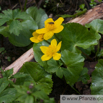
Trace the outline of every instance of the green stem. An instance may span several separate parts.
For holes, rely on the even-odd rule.
[[[97,49],[96,56],[96,58],[98,54],[100,49],[100,42],[98,41]]]
[[[71,87],[71,89],[72,87],[74,91],[75,90],[80,96],[80,94],[74,87],[70,85]]]
[[[73,15],[64,14],[62,15],[58,15],[56,16],[60,16],[64,18],[68,18],[69,17],[74,18],[83,14],[87,11],[86,7],[84,10],[83,8],[83,11],[78,12]]]
[[[67,66],[60,58],[60,60],[67,69]]]
[[[24,10],[25,12],[26,8],[27,0],[25,0]]]
[[[19,1],[19,2],[21,10],[22,10],[22,6],[20,0]]]
[[[43,41],[48,42],[46,43],[50,44],[50,42],[46,40]]]

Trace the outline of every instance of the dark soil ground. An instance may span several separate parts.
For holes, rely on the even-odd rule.
[[[89,9],[88,10],[92,8],[89,4],[90,2],[90,0],[27,0],[26,5],[27,8],[31,6],[37,6],[38,8],[40,7],[44,9],[48,15],[49,16],[55,19],[57,18],[56,14],[69,14],[73,15],[75,12],[75,11],[80,9],[79,6],[81,4],[85,4],[85,8]],[[30,48],[28,47],[22,47],[22,48],[14,46],[8,41],[8,38],[6,38],[0,35],[0,49],[2,46],[5,50],[1,53],[0,54],[0,67],[4,68],[11,64],[13,62],[18,58],[25,52]],[[51,92],[50,97],[54,97],[56,101],[56,103],[59,103],[60,95],[63,94],[69,94],[67,95],[75,94],[79,94],[74,90],[64,81],[60,79],[54,75],[53,74],[53,78],[54,84],[52,94]],[[23,10],[25,3],[26,0],[0,0],[1,13],[3,9],[4,10],[9,9],[14,9],[19,8]],[[84,83],[80,82],[75,83],[74,88],[76,88],[80,93],[81,94],[90,94],[90,87],[91,79],[90,79],[87,84],[82,84]],[[97,62],[95,61],[89,62],[91,61],[87,61],[89,60],[85,61],[85,67],[87,67],[89,69],[88,74],[91,75]],[[66,18],[65,21],[66,22],[70,20],[72,18]],[[99,4],[98,0],[94,0],[96,1],[96,5]]]

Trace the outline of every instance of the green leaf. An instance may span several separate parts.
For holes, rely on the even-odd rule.
[[[25,103],[34,103],[34,99],[33,96],[27,96],[26,100],[25,98]]]
[[[88,69],[84,67],[82,71],[78,80],[78,81],[82,81],[85,85],[87,82],[90,78],[89,74],[88,73]]]
[[[62,61],[68,66],[73,66],[84,61],[84,59],[81,55],[81,54],[71,52],[67,50],[65,50],[61,52],[62,57],[61,58]]]
[[[8,26],[6,27],[7,26],[4,26],[0,27],[0,34],[1,34],[5,37],[7,37],[9,34],[8,30],[9,32],[9,27]]]
[[[29,45],[31,43],[30,38],[32,35],[32,34],[30,30],[36,30],[37,28],[37,26],[34,21],[28,20],[23,22],[21,23],[23,24],[21,24],[23,28],[20,32],[19,36],[15,36],[14,34],[9,34],[9,39],[12,44],[16,46],[23,47]]]
[[[98,41],[101,37],[101,35],[96,31],[92,28],[90,28],[90,32],[95,35],[95,36]]]
[[[29,82],[26,82],[22,85],[21,86],[17,85],[14,85],[14,86],[17,91],[19,95],[17,98],[17,102],[18,101],[25,103],[24,102],[26,103],[31,102],[29,103],[34,103],[34,98],[35,96],[35,101],[38,101],[36,100],[41,99],[48,100],[49,98],[46,93],[41,90],[39,89],[41,88],[37,89],[35,84],[32,82],[32,86],[34,87],[30,88],[27,87],[30,87],[31,82],[27,81]],[[29,94],[28,95],[28,93],[29,93]],[[26,98],[26,99],[25,100],[25,98]]]
[[[1,11],[4,13],[0,13],[0,26],[7,22],[12,20],[13,18],[12,14],[12,10],[8,9],[8,10]]]
[[[103,57],[103,49],[101,49],[97,56],[99,57]]]
[[[56,74],[59,78],[63,78],[64,75],[66,79],[67,77],[66,73],[68,73],[68,70],[65,68],[61,67],[57,69]]]
[[[48,20],[48,17],[44,10],[40,8],[39,9],[36,7],[31,7],[26,10],[26,11],[36,22],[38,26],[38,28],[43,28],[44,26],[44,22],[47,18]]]
[[[10,103],[16,99],[16,90],[13,88],[9,88],[5,90],[0,94],[0,103]]]
[[[59,70],[56,71],[56,75],[60,78],[64,78],[62,77],[64,76],[67,83],[72,86],[76,81],[77,83],[79,76],[80,78],[80,72],[81,74],[80,69],[81,69],[80,67],[79,72],[75,73],[77,72],[73,72],[73,70],[71,72],[70,69],[62,67],[61,67],[57,69]],[[75,68],[72,67],[70,68],[76,70]]]
[[[39,43],[34,43],[33,48],[34,53],[35,57],[34,56],[35,60],[42,66],[45,67],[47,65],[46,61],[42,61],[41,58],[41,57],[43,54],[40,49],[40,46],[45,45],[45,46],[50,45],[44,41],[43,41]]]
[[[33,78],[28,74],[25,74],[25,76],[23,76],[19,78],[17,78],[15,84],[18,85],[23,85],[24,83],[30,81],[28,82],[33,82]],[[23,74],[24,75],[24,73],[20,73]],[[14,77],[15,77],[15,76],[14,75]]]
[[[0,13],[0,26],[9,21],[13,19],[12,12],[13,11],[9,9],[7,10],[2,11],[3,13],[4,14]]]
[[[8,19],[4,18],[2,19],[0,19],[0,26],[7,22],[8,21],[10,21]]]
[[[11,102],[14,103],[20,103],[22,102],[16,101]]]
[[[2,25],[6,22],[11,25],[9,27],[9,32],[15,34],[13,35],[17,35],[17,37],[20,33],[20,30],[22,30],[22,26],[20,21],[21,19],[26,20],[31,19],[29,15],[25,12],[21,12],[19,9],[11,10],[9,10],[9,9],[2,12],[5,14],[1,14],[0,25]],[[15,20],[18,19],[20,20]],[[7,22],[8,21],[10,22]]]
[[[26,73],[30,74],[30,76],[34,79],[35,83],[37,86],[36,85],[37,88],[42,90],[47,94],[49,94],[50,93],[52,89],[51,90],[53,83],[51,77],[51,75],[50,75],[44,71],[42,67],[40,67],[40,65],[38,63],[34,62],[28,62],[30,63],[25,63],[21,69],[20,71]]]
[[[31,30],[35,30],[39,28],[37,26],[35,22],[36,21],[31,20],[27,20],[21,23],[22,27],[22,31],[21,29],[19,36],[14,35],[13,32],[11,35],[9,32],[9,27],[0,27],[0,32],[3,36],[8,37],[10,42],[14,45],[19,47],[23,47],[29,45],[31,43],[30,38],[32,35],[32,34]]]
[[[16,74],[12,76],[12,78],[16,78],[16,80],[15,84],[18,85],[23,85],[24,83],[30,81],[28,82],[33,82],[33,80],[29,74],[26,74],[22,72],[20,72],[16,73]]]
[[[14,19],[21,19],[26,20],[30,19],[30,17],[26,12],[22,12],[18,9],[14,9],[16,10],[13,10],[13,13]]]
[[[89,55],[94,52],[95,52],[95,47],[93,46],[88,47],[90,48],[84,49],[79,47],[80,50],[84,53],[88,55]],[[86,56],[82,54],[85,58]]]
[[[12,10],[8,9],[8,10],[1,11],[4,13],[2,14],[1,12],[0,17],[0,26],[9,21],[10,21],[10,23],[14,20],[18,19],[21,20],[21,19],[26,20],[30,19],[30,17],[26,12],[22,12],[18,9]],[[15,26],[15,25],[14,24],[14,26]]]
[[[7,87],[9,83],[6,77],[2,78],[0,80],[0,93]]]
[[[45,73],[45,71],[35,62],[29,62],[28,64],[28,62],[24,64],[20,71],[21,72],[27,73],[31,75],[31,76],[35,81],[36,82],[40,80],[40,79],[44,77]]]
[[[20,96],[15,100],[18,101],[21,103],[24,103],[26,98],[27,98],[28,95],[26,94],[24,94]]]
[[[63,71],[64,71],[63,68],[58,68],[56,72],[56,74],[59,78],[63,78],[63,74],[64,76]]]
[[[56,36],[61,42],[62,40],[62,45],[61,50],[67,49],[73,52],[76,52],[77,50],[76,46],[77,47],[83,47],[81,48],[86,49],[93,45],[97,45],[97,40],[95,35],[90,32],[89,32],[87,28],[77,23],[67,23],[69,24],[65,24],[64,27],[63,31],[59,32],[61,33],[56,34]]]
[[[15,78],[22,78],[27,76],[29,75],[19,72],[18,72],[12,76]]]
[[[90,87],[91,89],[91,94],[94,95],[103,95],[103,72],[102,74],[103,70],[103,59],[101,59],[98,61],[98,65],[97,63],[94,71],[93,70],[92,77],[92,82]]]
[[[55,98],[49,98],[49,100],[44,100],[44,103],[56,103],[54,99]]]
[[[79,4],[80,9],[82,9],[83,10],[85,6],[85,4],[81,4],[80,6]]]
[[[91,22],[85,25],[86,27],[92,29],[98,33],[99,33],[103,34],[103,28],[102,30],[103,26],[103,20],[99,19],[96,19]]]
[[[66,79],[67,83],[71,85],[72,85],[76,82],[77,82],[78,79],[82,70],[83,70],[83,66],[84,62],[83,64],[84,59],[81,55],[81,54],[71,52],[67,50],[65,50],[61,52],[62,58],[61,56],[61,60],[65,63],[67,67],[68,73],[64,72],[67,73],[63,75],[67,78]]]
[[[22,30],[22,26],[20,22],[21,21],[15,20],[13,20],[10,25],[9,28],[9,32],[15,34],[13,35],[17,35],[17,37],[20,33],[20,30]]]
[[[16,46],[23,47],[29,45],[31,43],[30,38],[31,36],[32,38],[32,31],[36,31],[34,30],[38,29],[38,25],[40,29],[41,28],[44,26],[44,21],[48,18],[46,12],[45,14],[44,10],[40,9],[37,9],[36,7],[31,8],[33,7],[30,8],[27,10],[28,14],[26,12],[22,12],[18,9],[12,10],[6,10],[2,12],[5,13],[0,15],[1,25],[5,23],[6,21],[8,25],[6,26],[8,27],[0,27],[0,33],[6,37],[8,37],[10,42],[14,45]],[[32,15],[32,13],[34,14],[34,11],[37,10],[36,13],[36,15],[34,15],[33,14],[33,18],[29,15]],[[34,8],[36,8],[35,10],[34,10]]]
[[[47,61],[47,67],[43,68],[48,72],[50,73],[54,73],[59,69],[57,68],[61,68],[59,67],[63,64],[59,62],[61,61],[56,61],[52,59],[51,59]]]
[[[3,17],[1,18],[6,18],[10,20],[14,19],[13,18],[12,14],[12,10],[10,9],[6,9],[8,10],[1,11],[5,14],[1,16]]]
[[[40,89],[47,94],[51,93],[53,84],[53,82],[51,78],[46,77],[41,79],[37,82],[37,86],[35,86],[39,89]]]
[[[39,98],[44,100],[48,100],[50,98],[47,96],[48,95],[41,91],[37,91],[33,93],[33,95],[37,100]]]
[[[25,82],[21,85],[13,85],[15,89],[16,89],[19,94],[19,95],[23,95],[27,94],[28,96],[27,91],[30,91],[29,88],[28,88],[31,82],[30,81],[26,81],[28,82]]]
[[[12,69],[6,70],[5,73],[7,78],[11,77],[13,73],[13,67]]]

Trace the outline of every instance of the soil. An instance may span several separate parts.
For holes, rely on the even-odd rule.
[[[48,0],[27,0],[26,6],[27,8],[31,6],[37,6],[39,9],[40,7],[43,8],[45,10],[49,17],[51,17],[55,20],[57,18],[59,18],[55,15],[59,15],[68,14],[72,15],[74,14],[76,10],[80,10],[79,5],[81,4],[85,4],[85,6],[88,10],[92,8],[91,7],[90,4],[89,6],[90,0]],[[6,38],[0,35],[0,48],[2,47],[6,49],[2,52],[4,53],[0,53],[0,67],[4,68],[8,66],[18,58],[29,49],[29,45],[28,47],[24,47],[20,48],[13,45],[9,42],[8,38]],[[64,80],[62,80],[54,75],[53,76],[53,80],[54,84],[53,86],[53,90],[50,95],[50,97],[54,97],[56,102],[56,103],[60,103],[60,95],[62,94],[66,94],[70,95],[75,94],[79,94],[76,91],[67,84],[66,83]],[[25,3],[26,0],[2,0],[0,1],[1,13],[3,9],[4,10],[9,9],[14,9],[18,8],[23,10]],[[90,87],[91,79],[90,79],[87,84],[82,84],[84,83],[80,82],[75,83],[74,88],[82,94],[91,94]],[[97,63],[97,61],[92,61],[86,60],[85,63],[85,67],[89,68],[88,69],[88,73],[91,77],[91,74],[94,70],[94,68]],[[66,22],[70,20],[72,18],[66,18],[65,21]],[[96,0],[97,5],[101,3],[97,1],[99,0]],[[93,57],[93,55],[90,56]],[[9,59],[7,58],[10,57]],[[103,42],[102,40],[101,42]],[[5,51],[7,52],[4,52]]]

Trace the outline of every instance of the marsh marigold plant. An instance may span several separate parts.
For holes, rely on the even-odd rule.
[[[35,32],[32,33],[33,37],[30,38],[31,41],[35,43],[38,43],[44,40],[43,39],[44,34],[39,34]]]
[[[41,58],[42,61],[46,61],[52,58],[52,56],[54,60],[59,60],[61,58],[61,54],[60,53],[56,53],[60,50],[61,46],[61,42],[60,41],[57,46],[57,42],[56,39],[54,39],[50,42],[52,43],[47,47],[48,46],[41,46],[40,48],[41,50],[44,54]]]
[[[55,21],[54,22],[52,18],[48,18],[45,22],[45,28],[42,28],[35,31],[39,34],[44,34],[44,37],[42,37],[46,40],[50,39],[54,34],[54,33],[58,33],[62,31],[64,27],[61,25],[64,20],[62,17],[59,18]]]

